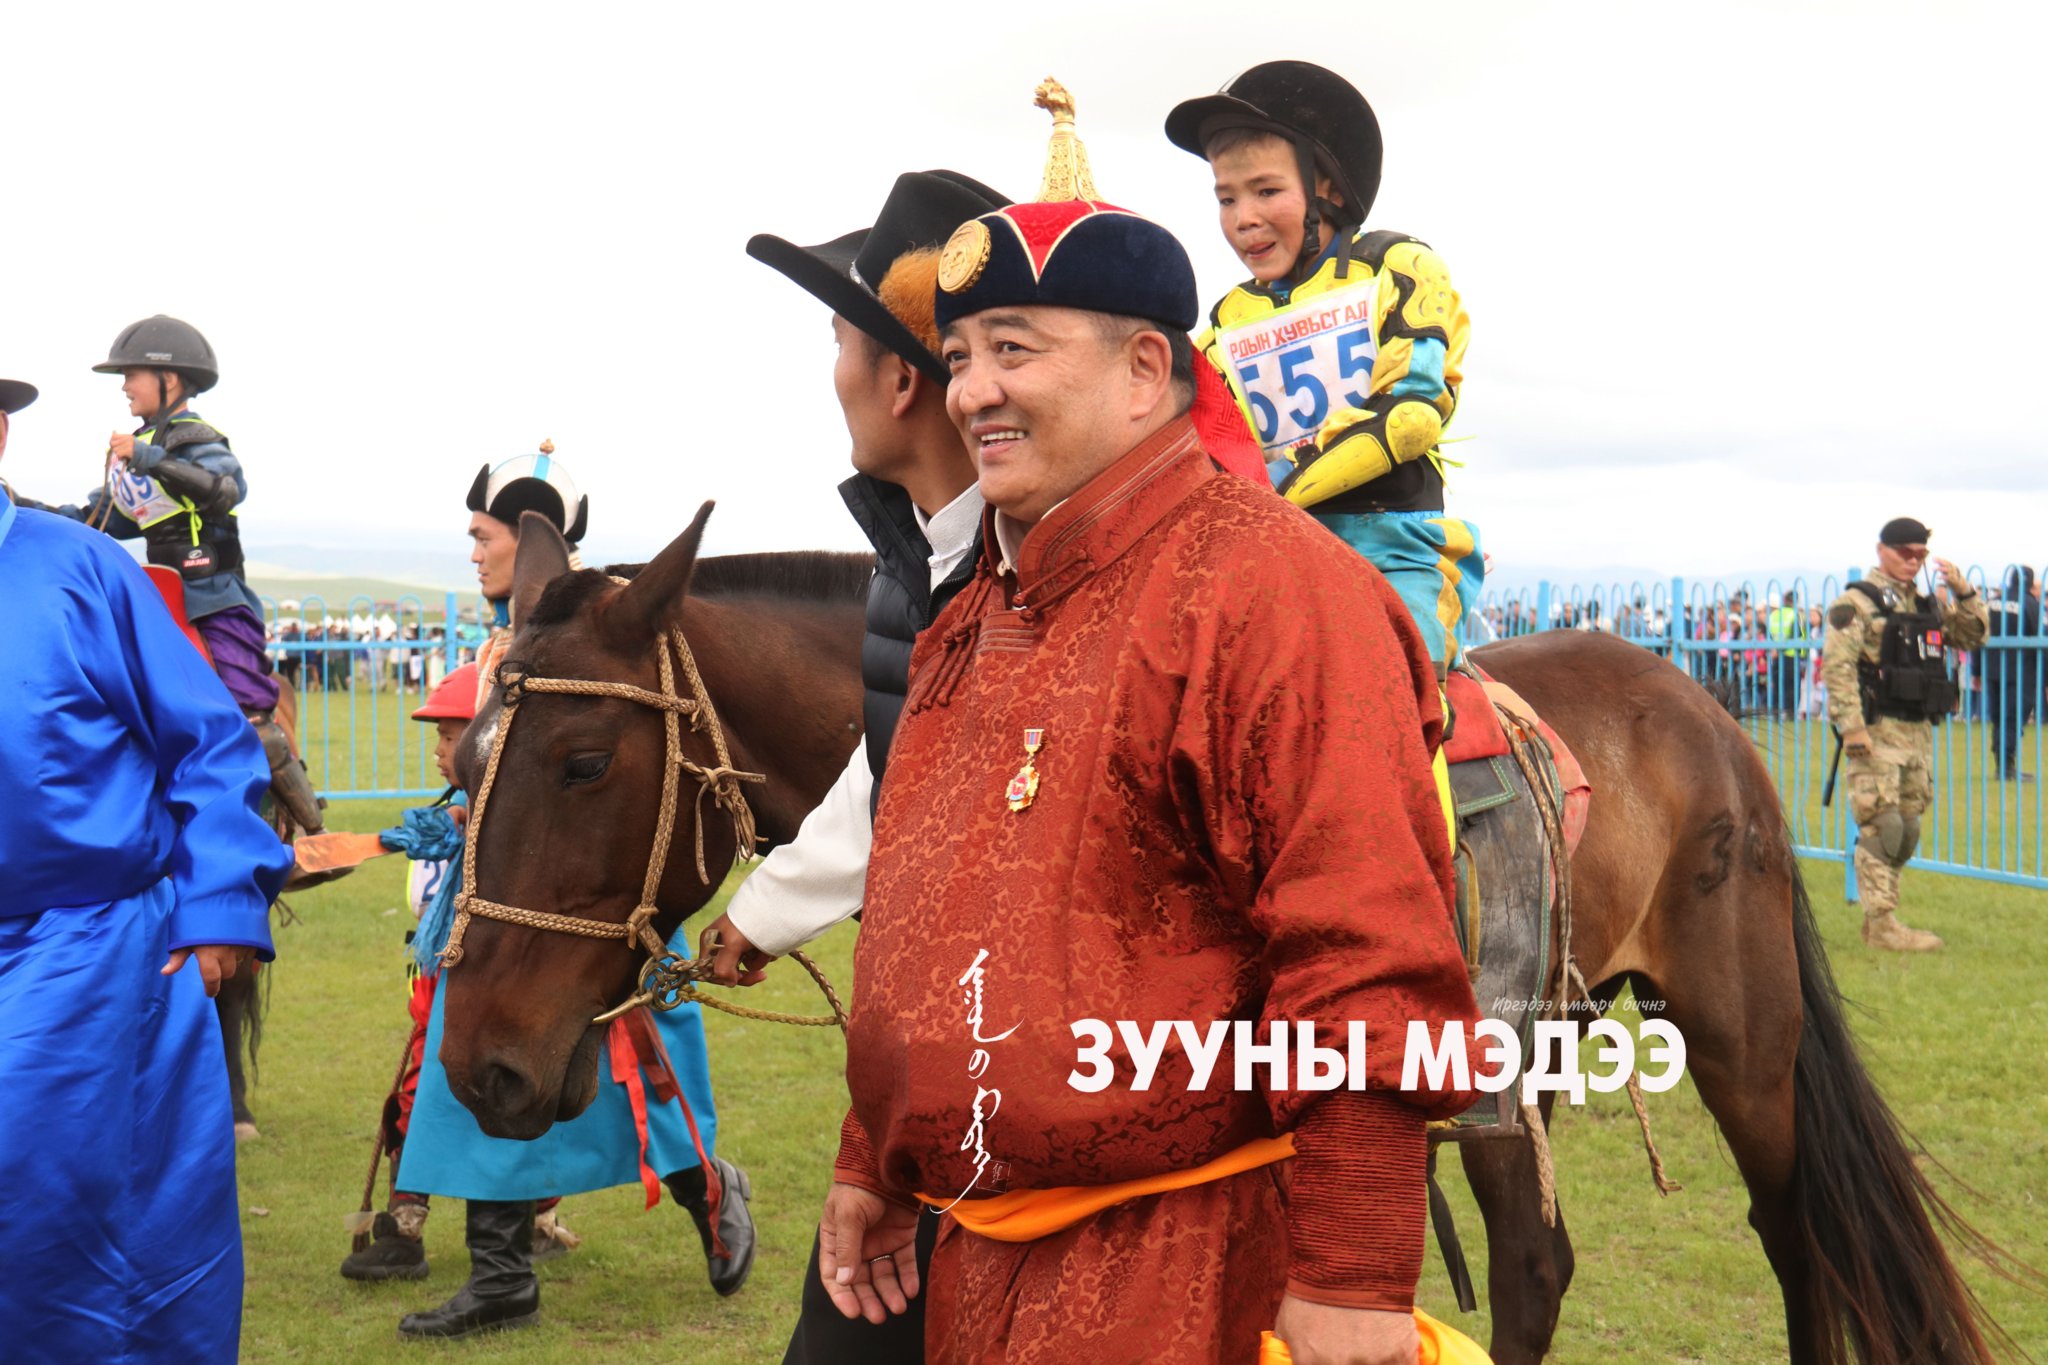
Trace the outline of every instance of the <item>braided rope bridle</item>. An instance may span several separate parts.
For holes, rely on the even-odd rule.
[[[649,953],[635,993],[591,1021],[603,1025],[642,1005],[666,1011],[692,999],[743,1017],[795,1024],[845,1026],[845,1012],[832,988],[812,962],[801,953],[792,953],[818,984],[834,1010],[831,1017],[794,1016],[749,1009],[700,995],[693,984],[709,972],[710,958],[691,960],[673,952],[652,926],[679,810],[681,778],[687,774],[699,784],[693,805],[696,867],[701,883],[713,886],[704,858],[703,803],[707,793],[732,819],[736,843],[734,861],[751,860],[757,852],[756,821],[740,784],[766,782],[766,775],[735,769],[716,711],[681,630],[665,630],[656,639],[660,693],[622,682],[537,676],[515,661],[502,661],[492,679],[501,690],[502,713],[468,825],[455,917],[441,961],[444,971],[462,961],[464,936],[472,916],[582,937],[619,940],[630,949],[636,942]],[[516,907],[484,899],[476,890],[476,863],[483,821],[518,707],[528,692],[607,697],[635,702],[662,712],[666,753],[660,810],[639,904],[624,922],[598,921]],[[682,749],[682,722],[686,716],[693,730],[709,733],[716,760],[710,767],[691,762]],[[678,662],[692,695],[685,696],[675,687]]]

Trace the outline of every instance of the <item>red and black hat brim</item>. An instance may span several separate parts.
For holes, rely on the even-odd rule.
[[[13,414],[33,403],[39,395],[39,390],[34,386],[22,381],[0,379],[0,413]]]
[[[852,325],[941,384],[949,378],[944,364],[884,305],[874,290],[881,280],[866,284],[856,275],[856,261],[872,230],[862,229],[827,242],[806,248],[770,234],[755,235],[746,245],[747,254],[788,277]]]

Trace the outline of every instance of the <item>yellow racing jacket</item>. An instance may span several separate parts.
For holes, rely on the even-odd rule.
[[[1419,240],[1390,230],[1358,233],[1346,273],[1336,251],[1325,252],[1307,279],[1290,287],[1246,283],[1233,288],[1210,312],[1210,326],[1195,342],[1231,387],[1285,498],[1297,505],[1332,512],[1442,509],[1443,483],[1439,441],[1455,410],[1470,322],[1441,258]]]

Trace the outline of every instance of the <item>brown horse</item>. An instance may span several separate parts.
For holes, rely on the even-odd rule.
[[[1695,1083],[1727,1138],[1752,1196],[1751,1219],[1782,1287],[1792,1359],[1806,1365],[1859,1357],[1873,1363],[1989,1360],[1974,1308],[1928,1214],[1948,1218],[1855,1054],[1790,848],[1776,791],[1745,732],[1710,695],[1669,663],[1614,637],[1561,630],[1486,648],[1480,662],[1543,712],[1576,751],[1597,792],[1574,868],[1574,953],[1603,1003],[1629,983],[1682,1031]],[[764,833],[786,838],[844,761],[857,715],[857,604],[849,593],[811,604],[716,593],[706,573],[691,576],[703,516],[628,588],[567,569],[566,552],[543,522],[522,528],[518,565],[519,631],[509,654],[532,674],[652,684],[656,631],[676,625],[687,635],[736,757],[769,780],[748,790]],[[653,831],[664,751],[657,715],[629,702],[544,694],[525,698],[518,741],[507,744],[477,855],[479,894],[507,904],[621,922],[636,903]],[[455,1092],[492,1134],[530,1137],[587,1105],[596,1084],[596,1014],[628,992],[636,958],[619,944],[476,920],[461,965],[449,972],[444,1060]],[[1543,1224],[1530,1144],[1502,1139],[1460,1144],[1489,1231],[1493,1357],[1504,1365],[1538,1361],[1547,1351],[1573,1261],[1564,1224]],[[656,928],[665,935],[711,895],[687,857],[669,859]],[[686,802],[677,847],[701,833],[709,857],[729,854],[733,836],[709,818],[696,830]],[[489,745],[496,701],[471,731]],[[465,755],[465,780],[474,791],[480,757]],[[693,761],[707,762],[706,737],[696,735]]]
[[[523,517],[515,569],[514,610],[519,629],[505,661],[532,677],[616,681],[657,690],[656,645],[661,632],[680,629],[716,707],[733,766],[767,778],[746,788],[756,829],[768,842],[787,842],[840,773],[861,731],[861,685],[856,672],[870,559],[852,555],[760,555],[696,561],[708,503],[684,534],[624,586],[596,571],[569,572],[567,545],[543,517]],[[525,909],[622,923],[638,903],[656,834],[666,753],[661,713],[630,700],[537,692],[518,703],[518,741],[505,745],[493,791],[473,824],[479,895]],[[530,1138],[583,1111],[597,1093],[600,1029],[591,1019],[630,993],[642,955],[621,945],[477,917],[466,926],[460,963],[446,972],[443,1060],[452,1090],[493,1136]],[[735,829],[685,781],[653,926],[664,939],[713,895],[735,855]],[[458,773],[474,799],[498,727],[506,722],[503,688],[496,688],[471,725]],[[715,762],[710,734],[684,726],[684,753],[699,765]]]
[[[1855,1051],[1788,835],[1776,789],[1749,736],[1714,697],[1665,660],[1611,635],[1556,630],[1483,647],[1473,658],[1539,710],[1576,753],[1595,790],[1587,831],[1572,863],[1573,953],[1603,1008],[1628,984],[1681,1032],[1691,1077],[1726,1138],[1751,1197],[1750,1218],[1782,1289],[1792,1361],[1822,1365],[1855,1357],[1874,1365],[1991,1360],[1977,1320],[1983,1316],[1936,1236],[1937,1220],[1974,1249],[1987,1249],[1932,1190]],[[1547,1351],[1574,1262],[1563,1220],[1543,1225],[1530,1144],[1484,1141],[1461,1143],[1461,1155],[1489,1232],[1493,1357],[1501,1365],[1539,1361]]]

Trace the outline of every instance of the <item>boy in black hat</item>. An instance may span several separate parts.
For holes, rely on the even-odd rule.
[[[1252,276],[1216,304],[1198,344],[1229,385],[1266,455],[1276,487],[1381,568],[1413,613],[1440,672],[1458,657],[1456,631],[1484,576],[1477,528],[1444,512],[1441,436],[1455,409],[1470,323],[1443,262],[1427,245],[1402,233],[1362,228],[1379,185],[1382,150],[1377,119],[1361,94],[1340,76],[1307,62],[1282,61],[1253,66],[1214,95],[1182,102],[1166,119],[1168,140],[1210,163],[1223,233]]]

